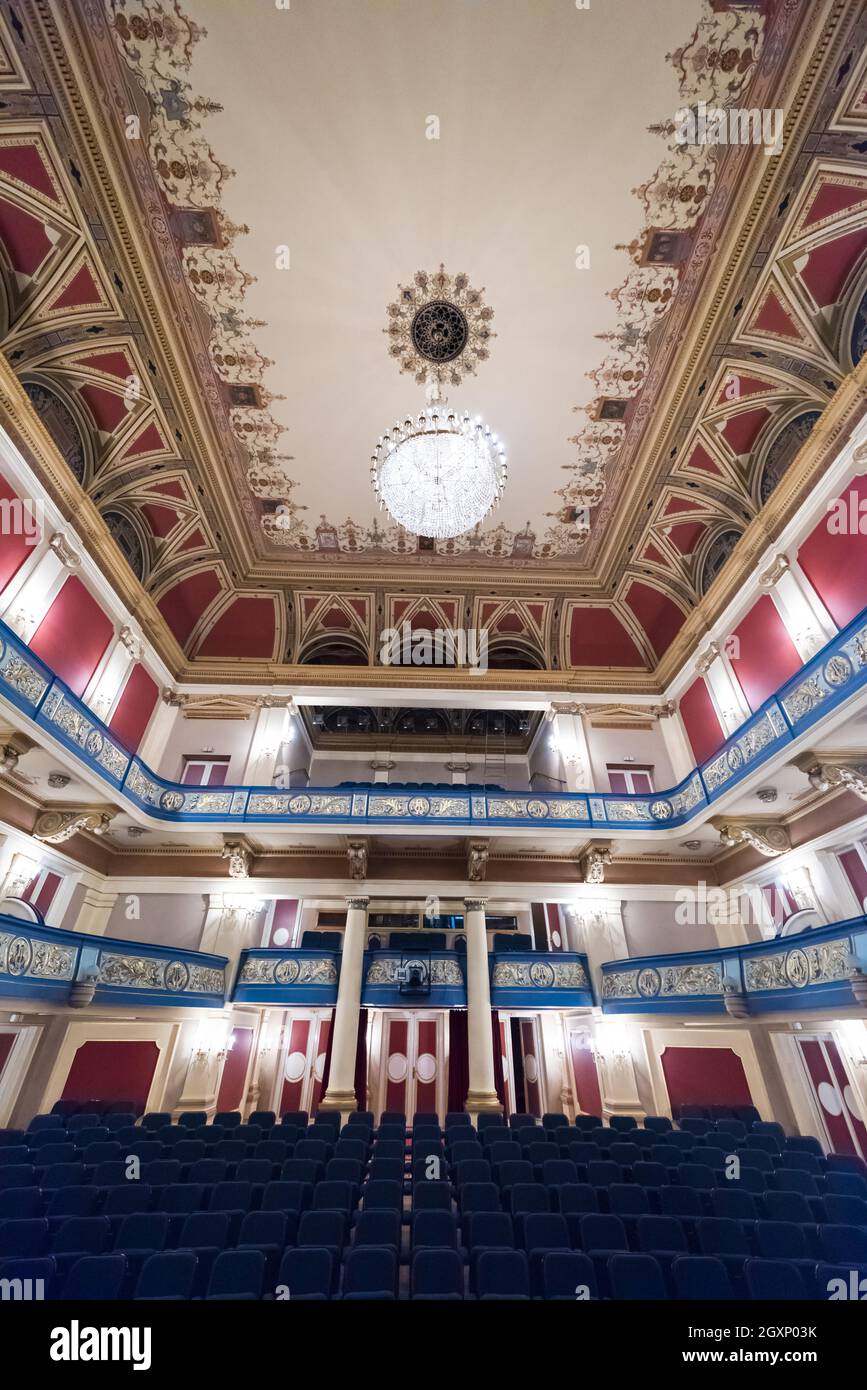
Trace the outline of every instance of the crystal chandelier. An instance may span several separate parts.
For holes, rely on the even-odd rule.
[[[412,534],[440,539],[455,538],[473,529],[498,502],[506,484],[507,467],[504,447],[480,419],[457,415],[449,406],[437,381],[428,383],[427,406],[414,421],[410,416],[381,437],[371,457],[371,481],[380,501],[395,521]]]

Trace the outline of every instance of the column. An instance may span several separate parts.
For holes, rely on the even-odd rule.
[[[164,691],[155,708],[139,747],[137,756],[148,768],[166,775],[176,775],[177,769],[167,769],[161,767],[163,756],[176,721],[180,714],[180,705],[165,697],[168,693]]]
[[[209,895],[209,901],[202,933],[198,947],[200,951],[227,957],[226,976],[230,985],[233,979],[241,951],[259,943],[250,937],[252,924],[262,909],[262,902],[252,894],[213,893]]]
[[[100,936],[105,934],[112,911],[119,895],[116,891],[104,891],[94,888],[86,888],[76,920],[73,927],[74,931]]]
[[[759,578],[759,588],[768,592],[802,661],[806,662],[836,635],[837,628],[820,598],[804,574],[796,560],[790,561],[786,555],[776,555],[772,564]]]
[[[113,645],[100,663],[83,696],[84,701],[101,720],[107,721],[115,708],[131,668],[141,656],[142,650],[141,638],[129,627],[123,626]]]
[[[590,751],[588,738],[589,716],[584,705],[553,702],[545,718],[550,720],[555,743],[560,755],[567,792],[594,791]]]
[[[354,1111],[358,1108],[354,1088],[358,1027],[362,981],[364,951],[366,942],[368,897],[346,897],[347,917],[343,943],[337,1001],[334,1015],[330,1073],[327,1090],[319,1108],[326,1110]]]
[[[7,584],[0,607],[0,616],[25,642],[29,642],[70,573],[80,567],[80,557],[72,548],[64,534],[55,532],[45,548],[37,547],[32,564],[28,559],[21,568],[23,575]]]
[[[674,784],[678,784],[692,772],[696,761],[688,741],[680,712],[674,701],[668,701],[666,705],[658,707],[656,715],[663,740],[672,768]]]
[[[493,1052],[489,967],[485,913],[486,899],[466,898],[464,902],[465,908],[466,961],[467,975],[469,1089],[465,1107],[468,1112],[502,1112],[502,1106],[496,1094]]]
[[[275,772],[280,752],[287,737],[288,718],[287,697],[269,696],[258,700],[258,714],[242,778],[243,786],[271,786],[274,781]],[[283,785],[289,785],[287,768],[287,775]]]

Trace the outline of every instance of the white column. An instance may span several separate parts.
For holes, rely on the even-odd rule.
[[[726,736],[734,732],[751,714],[750,707],[729,663],[729,659],[720,651],[708,661],[703,672],[704,661],[700,662],[697,668],[700,674],[704,674],[705,682]]]
[[[837,629],[825,606],[796,561],[790,561],[786,555],[778,555],[773,565],[759,578],[759,587],[768,592],[802,661],[806,662],[834,636]]]
[[[231,986],[239,957],[242,950],[258,944],[250,939],[251,924],[261,909],[261,902],[252,894],[232,893],[228,894],[217,893],[211,894],[198,950],[227,957],[228,963],[226,968],[227,986]]]
[[[19,572],[5,588],[0,606],[0,616],[25,642],[29,641],[68,576],[68,571],[58,553],[47,544],[38,555],[26,561]]]
[[[486,899],[466,898],[465,903],[465,920],[468,1017],[468,1051],[469,1089],[465,1107],[468,1112],[502,1112],[502,1106],[496,1094],[493,1047],[489,969],[485,913]]]
[[[622,915],[622,903],[615,899],[604,899],[593,902],[577,901],[567,911],[567,938],[570,942],[570,949],[586,954],[594,988],[597,999],[601,997],[601,964],[612,960],[628,958],[629,952]]]
[[[114,906],[118,896],[118,892],[106,892],[92,888],[87,888],[84,894],[77,918],[73,926],[74,931],[100,936],[104,935]]]
[[[553,739],[560,756],[567,792],[586,792],[594,790],[588,730],[590,726],[586,708],[582,705],[564,705],[553,701],[546,717],[551,721]]]
[[[286,739],[288,713],[285,703],[272,703],[270,696],[261,700],[256,723],[242,778],[243,786],[271,786],[281,748]]]
[[[690,746],[679,710],[673,702],[669,702],[672,708],[662,708],[657,716],[664,743],[672,768],[674,784],[678,784],[694,769],[695,759]]]
[[[124,626],[100,663],[83,695],[84,701],[101,720],[107,721],[116,707],[131,668],[141,654],[141,640],[129,627]]]
[[[707,892],[706,907],[708,923],[712,926],[719,946],[725,948],[747,944],[751,939],[760,940],[761,926],[757,923],[752,936],[747,925],[754,906],[761,910],[764,904],[760,894],[743,892],[738,889],[712,889]]]
[[[161,768],[163,756],[175,723],[180,713],[180,706],[168,702],[163,695],[157,703],[139,747],[138,756],[143,763],[153,771],[169,777],[178,770]]]
[[[347,897],[347,918],[343,941],[337,1002],[334,1015],[330,1073],[326,1094],[320,1104],[320,1109],[348,1112],[358,1109],[354,1088],[358,1027],[362,984],[363,960],[366,938],[368,897]]]

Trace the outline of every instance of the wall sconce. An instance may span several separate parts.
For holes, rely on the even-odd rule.
[[[867,1027],[860,1021],[856,1019],[841,1020],[837,1025],[842,1033],[846,1052],[853,1063],[859,1067],[867,1067]]]
[[[193,1048],[193,1056],[200,1065],[213,1061],[223,1060],[233,1048],[235,1039],[231,1031],[227,1031],[226,1025],[216,1022],[205,1022],[200,1025]]]
[[[622,1027],[603,1027],[595,1036],[590,1048],[596,1062],[602,1061],[609,1064],[621,1063],[632,1058],[632,1053],[627,1032]]]

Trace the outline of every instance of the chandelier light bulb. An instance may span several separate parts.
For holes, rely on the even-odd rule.
[[[371,479],[374,492],[395,521],[412,534],[448,540],[470,531],[498,504],[506,482],[507,472],[504,446],[478,415],[472,419],[467,411],[459,418],[447,404],[438,383],[429,383],[427,408],[419,413],[416,422],[410,417],[379,440],[372,456]]]

